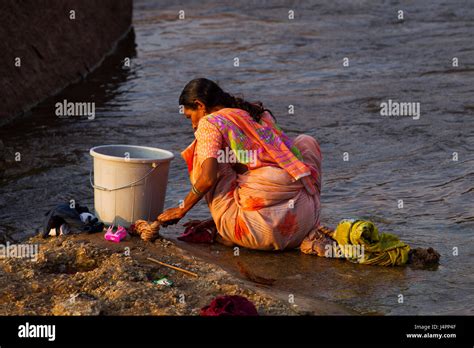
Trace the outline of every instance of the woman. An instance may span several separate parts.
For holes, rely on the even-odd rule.
[[[319,227],[321,179],[321,154],[319,145],[315,139],[308,135],[299,135],[294,141],[283,133],[270,111],[264,108],[261,103],[250,103],[226,93],[213,81],[203,78],[189,81],[182,92],[178,102],[183,105],[186,118],[190,119],[195,133],[195,140],[181,153],[187,164],[192,187],[182,206],[166,210],[157,219],[164,225],[176,223],[204,196],[207,202],[221,242],[228,245],[234,244],[252,249],[267,250],[280,250],[298,247],[312,229]]]

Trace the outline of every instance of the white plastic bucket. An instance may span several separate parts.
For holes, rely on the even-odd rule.
[[[128,227],[138,219],[152,221],[163,212],[170,162],[175,157],[171,152],[157,148],[127,145],[104,145],[90,149],[90,154],[93,158],[93,166],[94,178],[92,183],[92,171],[89,179],[94,190],[94,208],[96,216],[107,225],[113,224]]]

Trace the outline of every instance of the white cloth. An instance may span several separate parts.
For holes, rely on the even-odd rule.
[[[59,235],[56,228],[52,228],[49,233],[50,236],[65,235],[70,234],[70,228],[68,224],[65,223],[61,225],[59,229]]]
[[[83,223],[87,223],[91,221],[96,218],[93,214],[89,213],[81,213],[80,216],[80,218]]]

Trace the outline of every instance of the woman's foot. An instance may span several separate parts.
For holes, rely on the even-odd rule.
[[[325,226],[321,225],[318,227],[318,231],[322,233],[331,238],[333,238],[333,237],[335,230]]]
[[[303,241],[300,246],[300,250],[304,253],[317,255],[323,257],[332,257],[333,244],[336,243],[332,237],[334,230],[324,226],[318,226],[317,228],[313,229]]]

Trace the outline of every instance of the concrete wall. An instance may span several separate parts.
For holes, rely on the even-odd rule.
[[[26,111],[47,97],[55,94],[68,85],[82,78],[99,65],[105,56],[113,51],[116,43],[130,30],[132,18],[132,0],[0,0],[0,126],[18,115]],[[21,67],[14,66],[18,62],[17,57],[21,59]]]

